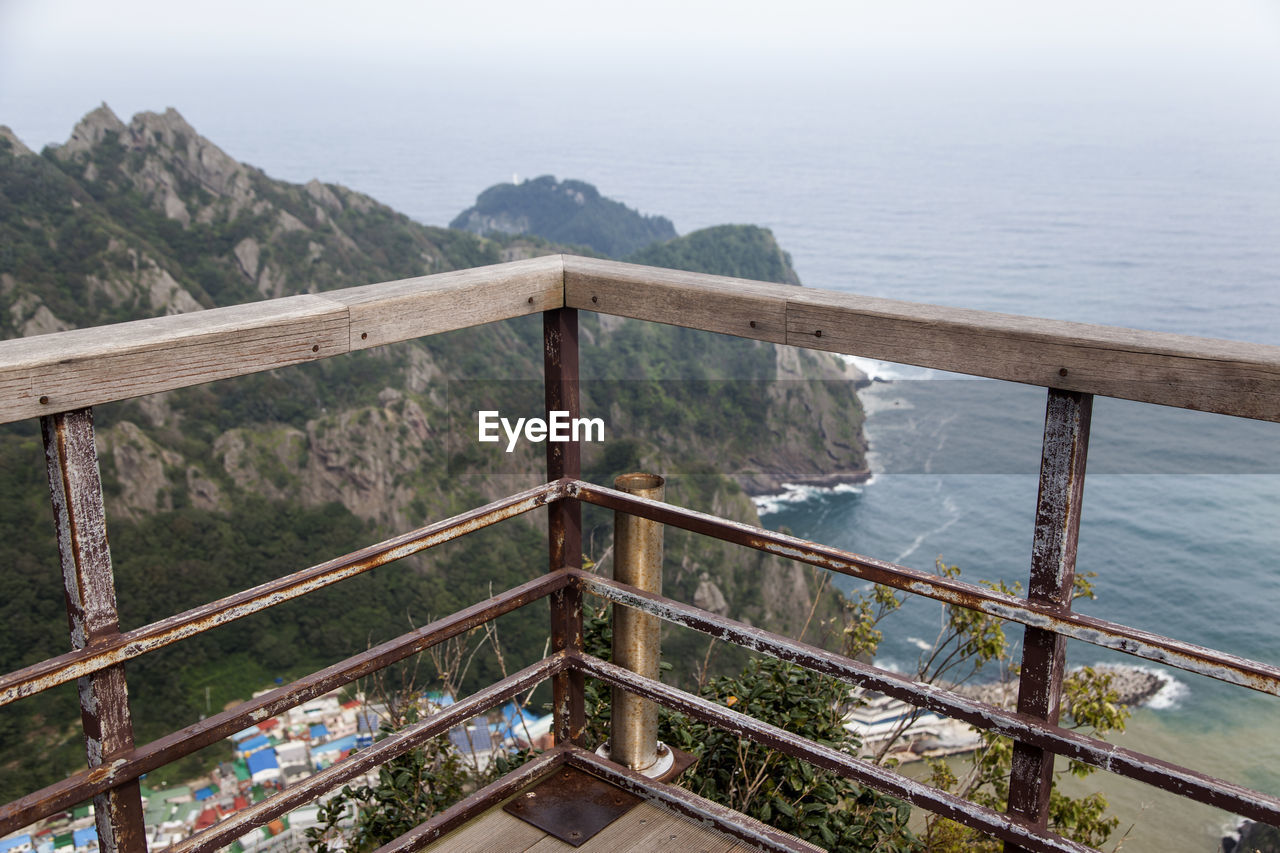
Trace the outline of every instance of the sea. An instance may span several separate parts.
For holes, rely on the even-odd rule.
[[[76,119],[105,99],[121,116],[172,106],[229,153],[278,178],[303,182],[315,177],[361,190],[426,224],[445,225],[489,185],[547,174],[582,179],[635,209],[671,218],[681,233],[724,222],[770,227],[808,286],[898,299],[1280,345],[1280,62],[1227,56],[1103,55],[970,59],[854,56],[809,67],[774,66],[593,69],[395,67],[312,69],[305,75],[274,67],[238,68],[216,78],[197,69],[164,74],[49,75],[36,85],[0,87],[0,118],[33,147],[64,140]],[[1096,405],[1079,549],[1079,571],[1092,572],[1096,599],[1077,602],[1083,612],[1272,663],[1280,659],[1280,426],[1102,399]],[[758,500],[764,525],[920,569],[957,564],[965,578],[1025,582],[1029,564],[1044,391],[858,359],[873,383],[863,391],[873,475],[869,481],[830,489],[794,489]],[[1134,714],[1118,742],[1280,796],[1280,699],[1166,669],[1166,688]],[[1213,851],[1234,817],[1099,773],[1070,789],[1104,791],[1120,816],[1124,851]],[[939,607],[914,602],[886,621],[880,663],[910,672],[941,630]],[[1073,642],[1070,665],[1123,660],[1122,656]]]

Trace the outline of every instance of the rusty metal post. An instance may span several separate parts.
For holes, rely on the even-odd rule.
[[[119,634],[119,624],[91,408],[42,417],[41,421],[50,489],[63,575],[65,596],[73,648],[80,649]],[[79,679],[78,684],[88,764],[92,770],[133,749],[134,742],[123,663]],[[105,853],[143,853],[147,850],[139,783],[134,779],[94,797],[100,849]]]
[[[543,312],[545,402],[549,421],[551,412],[566,411],[570,420],[580,416],[577,309],[561,308]],[[581,504],[575,499],[557,500],[549,506],[548,527],[549,571],[581,567]],[[572,670],[553,676],[554,737],[557,744],[571,742],[581,745],[585,726],[584,679],[582,672]],[[571,584],[551,596],[551,634],[553,651],[582,650],[582,592],[576,584]],[[577,440],[565,442],[546,441],[548,480],[581,476],[581,447]]]
[[[617,763],[650,776],[663,772],[661,759],[670,760],[671,752],[657,742],[657,705],[615,686],[612,692],[612,708],[609,759]],[[622,512],[615,512],[614,555],[614,579],[648,592],[661,594],[664,526],[660,523]],[[613,607],[613,662],[646,678],[658,680],[660,662],[659,617],[616,603]],[[631,473],[616,477],[615,488],[632,495],[659,501],[664,499],[664,478],[653,474]]]
[[[1072,608],[1075,568],[1093,397],[1088,394],[1051,389],[1048,393],[1028,600],[1047,605],[1065,613]],[[1027,626],[1024,633],[1017,712],[1056,725],[1059,719],[1065,663],[1066,638],[1052,631]],[[1025,818],[1040,829],[1046,828],[1053,775],[1054,753],[1016,740],[1012,760],[1008,812]],[[1006,841],[1005,853],[1021,852],[1024,848]]]

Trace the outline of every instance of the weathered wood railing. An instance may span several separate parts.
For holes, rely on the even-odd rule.
[[[176,850],[213,850],[545,678],[552,678],[558,747],[536,766],[579,765],[712,821],[754,843],[789,850],[787,837],[755,828],[668,787],[630,775],[581,750],[585,674],[762,742],[1005,839],[1011,850],[1085,850],[1045,830],[1053,757],[1060,754],[1262,821],[1280,823],[1280,799],[1058,727],[1065,641],[1070,637],[1271,694],[1280,694],[1280,668],[1071,612],[1070,600],[1093,394],[1280,422],[1280,348],[936,307],[557,255],[504,265],[0,343],[0,422],[41,417],[74,650],[0,677],[0,705],[78,678],[90,769],[0,808],[0,836],[94,796],[103,850],[146,850],[137,780],[142,774],[539,598],[552,597],[551,657],[179,844]],[[546,408],[578,414],[577,309],[1044,386],[1048,391],[1040,483],[1027,599],[596,486],[581,480],[578,444],[549,442],[547,484],[129,632],[119,630],[90,407],[528,314],[543,313]],[[998,708],[579,570],[581,502],[597,504],[1021,623],[1026,629],[1017,712]],[[549,508],[549,574],[144,746],[134,745],[123,664],[156,649],[543,505]],[[586,591],[1014,738],[1015,756],[1008,813],[1000,814],[584,655],[580,604]],[[469,798],[386,848],[414,850],[531,777],[528,769]]]

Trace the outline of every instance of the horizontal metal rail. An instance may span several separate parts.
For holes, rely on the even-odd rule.
[[[595,657],[584,655],[573,663],[585,669],[587,674],[652,700],[672,710],[707,722],[752,741],[802,759],[817,767],[828,770],[991,835],[1039,853],[1092,853],[1093,849],[1055,834],[1037,830],[1018,817],[1000,813],[901,775],[881,766],[822,745],[707,700],[643,677]]]
[[[83,771],[0,807],[0,837],[39,820],[68,809],[100,793],[195,752],[248,727],[350,683],[373,672],[464,633],[502,615],[561,590],[569,584],[569,577],[565,572],[550,573],[408,633],[140,747],[121,758],[91,770]]]
[[[543,506],[563,496],[563,484],[552,482],[527,490],[346,555],[291,574],[114,637],[88,647],[45,660],[0,677],[0,706],[135,658],[185,638],[228,623],[394,561]]]
[[[623,511],[708,536],[799,561],[942,602],[956,605],[1028,626],[1049,630],[1064,636],[1265,693],[1280,695],[1280,667],[1243,658],[1093,617],[1055,609],[969,583],[948,578],[700,512],[632,496],[619,491],[576,480],[566,487],[566,496],[611,509]]]
[[[208,829],[168,848],[171,853],[204,853],[222,848],[249,832],[291,811],[448,731],[455,726],[491,709],[566,669],[570,662],[563,653],[557,653],[534,664],[449,706],[444,710],[408,726],[342,761],[246,809],[234,813]]]
[[[577,569],[572,574],[586,591],[726,641],[893,697],[1000,735],[1016,739],[1055,753],[1265,823],[1280,824],[1280,799],[1058,726],[1051,726],[1036,720],[897,673],[892,672]]]

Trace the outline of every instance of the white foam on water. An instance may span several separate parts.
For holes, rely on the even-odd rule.
[[[857,494],[862,492],[862,487],[873,482],[869,480],[861,484],[837,484],[833,486],[822,486],[788,483],[782,483],[784,491],[778,494],[753,496],[752,500],[761,516],[774,514],[789,506],[803,503],[833,494]]]

